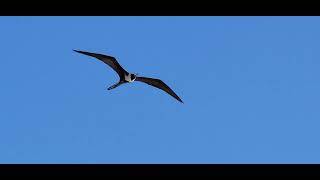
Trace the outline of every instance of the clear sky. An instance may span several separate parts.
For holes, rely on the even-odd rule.
[[[320,163],[320,32],[320,17],[169,17],[0,17],[0,163]],[[96,59],[71,51],[74,49],[102,53],[116,57],[123,67],[129,71],[145,76],[162,79],[180,96],[184,105],[162,91],[139,82],[124,85],[110,91],[106,89],[118,81],[118,75],[109,67]]]

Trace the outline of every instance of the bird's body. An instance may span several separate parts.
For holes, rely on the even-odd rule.
[[[139,81],[160,89],[166,92],[173,97],[182,103],[184,102],[174,93],[174,91],[161,80],[152,78],[137,76],[137,74],[127,72],[126,70],[121,67],[121,66],[114,57],[106,55],[95,53],[88,52],[76,50],[73,51],[90,56],[94,57],[102,61],[106,64],[110,66],[114,71],[116,71],[119,76],[119,82],[115,84],[108,88],[108,90],[114,89],[115,88],[123,84],[127,83],[131,83],[135,81]]]
[[[129,72],[129,74],[124,76],[125,81],[130,82],[131,82],[135,81],[136,77],[136,75],[134,74],[130,74]]]

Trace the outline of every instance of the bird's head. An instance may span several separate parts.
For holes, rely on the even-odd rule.
[[[138,75],[138,73],[135,73],[131,74],[131,80],[134,81]]]

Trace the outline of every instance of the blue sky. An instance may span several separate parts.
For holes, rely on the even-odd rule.
[[[0,83],[0,163],[320,163],[319,129],[320,125],[320,33],[320,17],[167,17],[0,17]],[[73,52],[72,49],[94,52],[115,56],[126,70],[145,76],[162,79],[178,94],[185,103],[180,103],[162,91],[139,82],[124,85],[107,92],[107,88],[118,81],[118,77],[113,70],[101,62],[90,57]]]

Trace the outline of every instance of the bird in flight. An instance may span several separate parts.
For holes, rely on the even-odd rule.
[[[96,58],[100,60],[111,67],[119,76],[120,80],[119,78],[119,82],[109,87],[108,90],[110,90],[115,88],[123,84],[127,83],[131,83],[135,81],[139,81],[147,84],[160,89],[164,91],[173,97],[180,102],[183,103],[183,102],[176,94],[172,89],[161,80],[147,77],[137,76],[139,74],[133,73],[129,73],[124,69],[121,66],[118,62],[115,57],[110,56],[102,54],[95,53],[77,50],[73,50],[73,51],[86,55]]]

